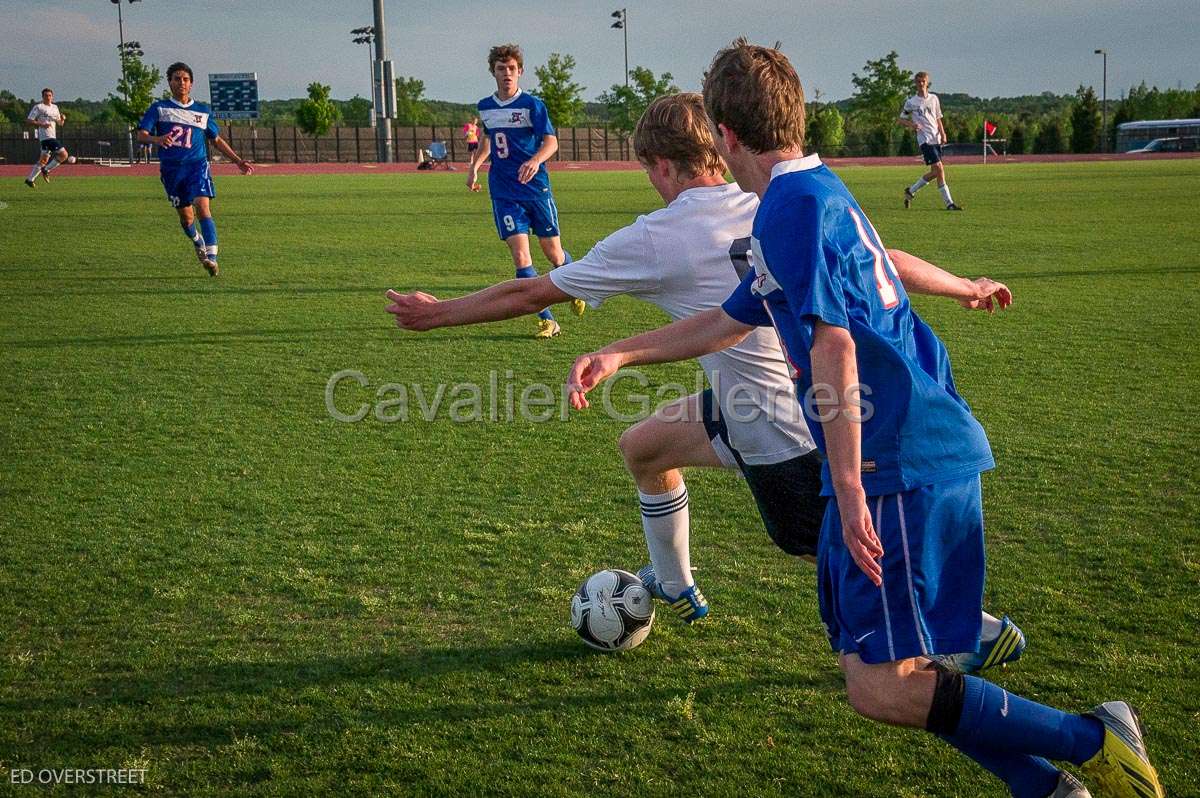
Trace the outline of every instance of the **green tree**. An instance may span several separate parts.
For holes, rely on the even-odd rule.
[[[371,101],[356,94],[351,100],[339,102],[339,106],[347,124],[357,126],[365,126],[370,124]]]
[[[307,86],[308,98],[297,107],[295,115],[297,125],[304,132],[315,139],[326,134],[341,117],[341,112],[329,98],[331,87],[314,81]]]
[[[844,145],[846,137],[844,119],[842,115],[834,105],[830,104],[818,108],[814,107],[808,118],[805,139],[805,152],[823,152],[830,154],[839,150]]]
[[[1061,153],[1067,150],[1067,137],[1063,120],[1061,116],[1054,114],[1043,119],[1034,141],[1034,152],[1042,154]]]
[[[893,154],[900,129],[896,122],[905,100],[912,90],[912,72],[900,68],[897,63],[899,53],[892,51],[880,59],[867,62],[861,75],[857,73],[852,74],[852,82],[857,89],[852,99],[852,106],[866,126],[875,130],[867,134],[867,140],[872,143],[872,149],[883,149],[871,154],[888,155]]]
[[[117,117],[131,126],[136,125],[154,100],[155,87],[162,81],[162,73],[156,66],[144,64],[138,56],[129,53],[123,60],[123,77],[117,82],[118,95],[108,94],[108,101]]]
[[[15,95],[6,90],[0,90],[0,120],[4,120],[16,124],[20,124],[24,122],[28,109]]]
[[[1099,105],[1094,91],[1090,86],[1086,88],[1081,85],[1076,93],[1076,100],[1071,111],[1071,128],[1070,143],[1072,152],[1081,153],[1089,153],[1097,150],[1100,138],[1101,116]]]
[[[1012,127],[1011,132],[1008,137],[1008,152],[1012,154],[1023,154],[1027,151],[1026,130],[1024,123],[1017,123]]]
[[[574,56],[551,53],[545,66],[535,67],[535,74],[539,82],[535,92],[546,105],[552,123],[557,126],[570,127],[578,123],[583,115],[584,103],[581,94],[585,87],[572,81],[572,73],[576,66]]]
[[[425,84],[415,77],[400,76],[395,80],[396,88],[396,117],[399,124],[406,125],[428,124],[431,120],[431,115],[424,99]]]
[[[673,83],[673,75],[665,71],[660,78],[656,78],[651,70],[636,65],[630,72],[631,85],[613,85],[610,91],[601,94],[598,100],[608,108],[610,126],[626,135],[631,135],[639,119],[649,105],[658,97],[679,92],[680,88]]]

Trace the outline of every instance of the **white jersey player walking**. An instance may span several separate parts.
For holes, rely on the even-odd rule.
[[[65,123],[66,118],[54,101],[54,92],[48,88],[42,90],[42,101],[33,105],[26,119],[26,125],[35,128],[41,154],[25,181],[26,185],[31,188],[35,187],[35,181],[39,173],[48,182],[50,172],[63,163],[74,160],[69,155],[65,146],[60,143],[57,137],[57,126]]]
[[[428,294],[387,292],[398,327],[416,331],[506,319],[535,312],[544,306],[580,298],[594,307],[613,296],[628,295],[653,303],[677,321],[719,307],[750,269],[749,242],[758,199],[724,180],[724,164],[717,155],[698,94],[681,94],[656,99],[638,122],[633,145],[651,183],[668,205],[603,238],[586,256],[537,278],[508,281],[464,297],[442,302]],[[699,359],[712,388],[670,403],[624,432],[619,445],[627,467],[636,481],[651,564],[639,574],[655,595],[669,602],[677,615],[689,623],[708,615],[708,605],[691,576],[689,500],[681,469],[695,466],[739,469],[749,485],[769,535],[785,552],[812,557],[826,501],[820,494],[821,462],[794,391],[792,375],[773,328],[759,328],[735,346]],[[902,275],[937,274],[951,281],[961,296],[984,296],[1004,288],[995,282],[960,280],[908,254],[895,252]],[[988,616],[996,633],[1002,622]]]
[[[918,191],[928,183],[936,179],[946,210],[964,210],[953,201],[945,176],[941,147],[947,140],[942,120],[943,116],[938,95],[928,92],[929,74],[922,71],[913,76],[916,94],[906,100],[897,123],[915,131],[924,162],[930,170],[904,191],[904,207],[908,208]]]

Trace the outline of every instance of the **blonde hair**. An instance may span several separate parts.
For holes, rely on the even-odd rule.
[[[786,57],[778,49],[752,45],[744,38],[739,38],[728,47],[718,52],[705,76],[703,94],[705,109],[714,125],[720,124],[733,131],[747,148],[755,153],[796,148],[803,150],[805,135],[805,96],[799,77]]]
[[[702,97],[696,93],[681,93],[658,98],[649,106],[638,121],[633,134],[633,149],[638,159],[649,164],[664,159],[672,163],[683,177],[690,178],[705,175],[724,175],[725,165],[716,149],[711,130],[706,119]]]

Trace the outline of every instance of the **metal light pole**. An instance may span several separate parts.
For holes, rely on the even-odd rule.
[[[629,84],[628,36],[627,17],[627,9],[623,8],[616,11],[612,12],[611,17],[618,19],[610,27],[614,29],[622,29],[624,37],[624,50],[625,84],[627,88]]]
[[[1105,49],[1096,49],[1094,53],[1103,55],[1102,111],[1102,133],[1101,140],[1102,152],[1108,152],[1107,103],[1107,53]]]
[[[127,85],[126,58],[129,53],[126,46],[123,33],[123,18],[121,8],[121,0],[109,0],[118,7],[119,41],[119,53],[121,62],[122,85],[127,86],[123,92],[127,105],[129,100]],[[133,164],[134,158],[132,127],[127,132],[129,162]],[[141,0],[126,0],[132,4]],[[133,44],[135,49],[141,46],[134,42]]]
[[[377,156],[380,163],[390,163],[395,161],[395,156],[392,123],[396,113],[396,101],[395,80],[392,62],[387,59],[383,0],[374,0],[374,32],[376,57],[374,75],[376,82],[376,110],[383,123],[376,126]]]
[[[374,63],[371,52],[370,46],[374,40],[374,27],[369,26],[354,29],[350,32],[356,37],[352,41],[357,44],[368,44],[367,48],[369,64],[369,69],[371,76],[371,108],[369,120],[371,128],[376,126],[375,86]]]

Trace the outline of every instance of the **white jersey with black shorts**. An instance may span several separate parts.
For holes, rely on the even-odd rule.
[[[584,257],[548,272],[551,280],[561,291],[596,307],[612,296],[627,295],[651,302],[677,321],[722,305],[750,267],[749,242],[758,199],[732,184],[687,189],[666,207],[641,217],[597,243]],[[750,486],[772,539],[790,554],[812,554],[826,501],[820,496],[820,459],[795,393],[791,374],[773,327],[756,328],[737,346],[699,358],[710,385],[704,421],[717,454],[728,467],[739,468]]]
[[[35,130],[41,149],[48,151],[56,151],[62,147],[57,138],[57,127],[62,117],[59,107],[53,103],[48,104],[43,102],[39,102],[32,106],[27,116],[29,121],[50,123],[46,126],[38,126]]]

